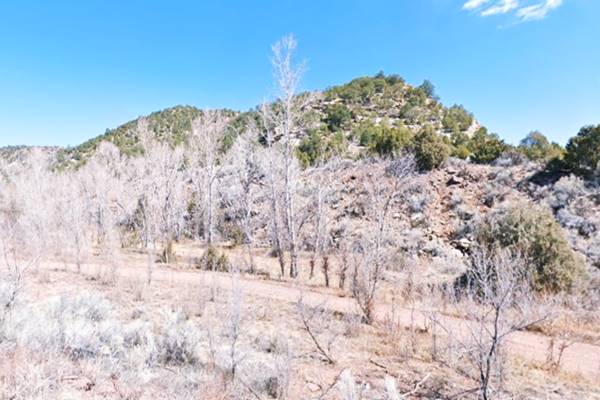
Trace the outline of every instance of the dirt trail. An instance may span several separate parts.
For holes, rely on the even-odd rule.
[[[259,280],[246,276],[238,280],[246,296],[253,296],[291,303],[296,302],[302,297],[304,303],[311,306],[322,306],[334,311],[345,313],[357,313],[357,308],[352,299],[315,291],[312,287],[303,287],[285,282]],[[579,374],[592,381],[600,380],[600,346],[584,343],[574,343],[564,350],[560,368],[565,372]],[[184,270],[156,266],[153,272],[153,281],[188,284],[195,282],[205,285],[212,285],[224,290],[231,290],[231,276],[221,273]],[[543,335],[524,331],[513,333],[509,338],[508,350],[514,356],[525,361],[545,365],[551,339]],[[408,326],[412,323],[419,327],[425,326],[428,318],[422,310],[414,312],[407,308],[393,309],[388,305],[381,305],[376,309],[375,318],[379,321],[384,321],[392,315],[397,322],[404,326]],[[463,319],[443,316],[444,324],[450,328],[452,336],[466,338],[468,333]],[[145,280],[146,270],[142,267],[121,267],[118,272],[119,277]],[[81,268],[88,273],[94,273],[101,266],[93,264]],[[45,263],[44,268],[63,268],[62,264]]]

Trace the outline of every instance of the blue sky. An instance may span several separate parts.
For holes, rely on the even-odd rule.
[[[397,73],[414,85],[430,78],[444,104],[463,103],[484,125],[514,143],[536,128],[562,144],[583,125],[600,123],[600,0],[438,0],[222,1],[187,1],[117,0],[56,1],[0,1],[0,145],[37,144],[75,145],[142,114],[183,103],[201,107],[247,109],[273,94],[269,57],[270,45],[286,33],[294,33],[299,43],[299,57],[307,60],[308,67],[303,84],[305,89],[323,88],[376,72]]]

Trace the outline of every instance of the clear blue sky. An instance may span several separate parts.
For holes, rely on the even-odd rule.
[[[402,75],[409,83],[418,84],[426,78],[432,80],[444,104],[462,103],[492,130],[513,143],[535,128],[562,144],[583,125],[600,123],[600,0],[403,0],[377,1],[334,0],[324,1],[187,1],[117,0],[53,1],[8,0],[0,3],[0,144],[75,145],[135,117],[176,104],[247,109],[272,94],[269,57],[270,45],[286,33],[294,33],[299,41],[299,56],[306,59],[309,67],[303,83],[305,89],[323,88],[381,70]]]

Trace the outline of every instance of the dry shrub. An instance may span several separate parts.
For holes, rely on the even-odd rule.
[[[180,365],[188,364],[193,365],[198,361],[197,347],[200,341],[199,331],[187,320],[181,312],[169,310],[163,310],[163,319],[161,335],[157,339],[158,361],[163,364]]]

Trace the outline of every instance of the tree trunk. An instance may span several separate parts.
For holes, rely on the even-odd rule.
[[[322,261],[322,269],[324,276],[325,282],[325,286],[328,288],[330,284],[329,277],[329,260],[328,256],[323,256]]]
[[[207,233],[206,231],[207,239],[207,243],[208,247],[211,247],[213,242],[213,180],[212,176],[209,176],[208,181],[207,206],[208,204],[207,211]]]
[[[248,256],[249,262],[249,272],[250,274],[254,274],[255,272],[255,268],[252,251],[251,243],[247,243],[246,247],[247,247]]]
[[[279,263],[280,267],[280,273],[281,277],[285,277],[285,261],[281,246],[281,242],[280,235],[279,225],[277,216],[278,214],[277,193],[275,188],[274,173],[274,166],[272,160],[270,160],[270,164],[269,166],[270,172],[269,176],[271,189],[271,218],[273,234],[273,243],[274,249],[278,258]]]
[[[347,256],[344,254],[342,257],[340,270],[339,271],[339,280],[338,287],[340,290],[344,290],[345,285],[346,275],[348,267]]]
[[[154,245],[152,244],[148,244],[147,247],[147,283],[150,284],[152,280],[152,276],[154,260]]]

